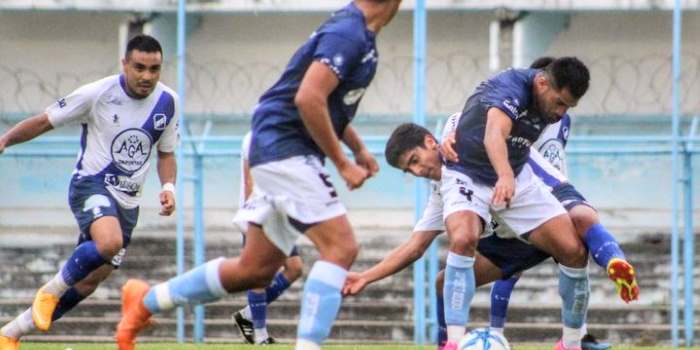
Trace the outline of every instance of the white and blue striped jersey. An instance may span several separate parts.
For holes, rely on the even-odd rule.
[[[83,86],[48,107],[46,111],[52,127],[58,127],[70,122],[79,122],[82,127],[80,143],[81,147],[73,174],[79,178],[89,177],[104,185],[123,208],[134,208],[139,205],[141,190],[149,169],[154,147],[161,152],[174,152],[178,137],[176,108],[178,95],[162,83],[158,83],[153,92],[145,99],[135,99],[127,95],[125,78],[121,75],[114,75]]]

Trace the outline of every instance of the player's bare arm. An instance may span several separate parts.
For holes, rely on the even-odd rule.
[[[250,169],[249,161],[247,159],[242,161],[243,173],[244,195],[244,199],[247,200],[250,196],[252,194],[254,182],[251,174]]]
[[[506,139],[510,133],[513,125],[512,121],[504,112],[497,108],[493,107],[487,111],[487,120],[485,129],[484,142],[487,155],[498,177],[498,179],[494,187],[494,194],[492,200],[492,204],[497,207],[504,206],[508,207],[511,199],[514,193],[515,183],[513,171],[508,161],[508,152],[506,144]]]
[[[53,127],[49,121],[48,116],[45,112],[38,115],[33,116],[22,121],[17,124],[0,137],[0,154],[3,153],[4,149],[10,146],[31,140],[48,131],[53,129]]]
[[[339,141],[333,129],[327,104],[328,97],[339,83],[337,76],[324,64],[320,62],[313,62],[308,69],[302,81],[294,101],[305,127],[314,141],[324,153],[334,164],[345,181],[349,189],[354,189],[360,187],[368,175],[367,170],[351,161],[345,156]]]
[[[161,207],[159,214],[165,216],[169,216],[175,211],[175,201],[174,186],[177,168],[174,153],[170,152],[164,152],[158,151],[158,157],[157,168],[160,181],[163,186],[163,188],[159,195]]]
[[[368,171],[370,177],[376,174],[379,170],[379,165],[374,157],[364,144],[356,130],[349,124],[344,131],[343,137],[343,141],[353,152],[356,164],[360,165]]]
[[[422,256],[428,248],[430,244],[442,231],[432,230],[434,231],[414,231],[409,239],[394,249],[381,261],[370,268],[360,273],[353,272],[349,273],[343,290],[343,295],[355,295],[359,293],[369,284],[385,278],[394,274],[402,270]]]

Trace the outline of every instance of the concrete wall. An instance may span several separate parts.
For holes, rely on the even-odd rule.
[[[81,84],[118,71],[118,27],[128,18],[127,14],[86,12],[2,12],[0,19],[0,129],[4,129],[17,118],[37,111]],[[560,33],[546,53],[553,55],[579,55],[590,65],[593,75],[592,90],[573,112],[578,115],[602,115],[600,121],[608,121],[606,114],[667,114],[670,110],[671,15],[667,12],[591,13],[572,14],[568,28]],[[204,117],[211,115],[248,114],[259,96],[276,78],[293,51],[326,16],[321,14],[270,14],[204,15],[188,40],[187,112]],[[430,12],[428,42],[428,113],[436,115],[447,115],[459,109],[476,84],[488,75],[488,25],[492,18],[488,13],[452,12]],[[627,158],[579,156],[571,158],[572,179],[593,202],[607,208],[625,209],[668,210],[670,201],[670,173],[668,157]],[[404,12],[379,36],[380,70],[361,106],[360,114],[364,116],[387,114],[409,119],[412,108],[412,16]],[[36,207],[65,209],[67,182],[74,159],[18,158],[5,155],[0,158],[0,182],[19,186],[0,186],[1,210],[31,210]],[[385,165],[379,177],[359,192],[343,193],[344,200],[351,207],[411,208],[413,195],[412,180]],[[697,114],[700,108],[700,15],[696,12],[684,16],[683,112]],[[207,182],[206,205],[211,208],[233,208],[237,197],[238,158],[231,157],[207,160]],[[172,86],[176,85],[173,57],[167,58],[163,81]],[[144,206],[155,207],[156,180],[152,177],[146,190]],[[584,126],[587,133],[604,132],[606,126],[595,121]],[[639,131],[636,125],[623,125],[618,132],[632,135]],[[67,128],[56,132],[76,137],[72,147],[77,150],[77,131]],[[0,211],[0,223],[22,219]],[[227,129],[223,126],[214,133],[242,133],[242,127]],[[652,180],[661,185],[648,186]],[[337,188],[345,187],[336,180]]]
[[[5,12],[0,15],[0,73],[0,114],[35,111],[82,83],[118,70],[118,26],[128,15],[85,12]],[[546,53],[554,55],[578,55],[589,64],[593,73],[593,88],[575,112],[579,114],[629,113],[666,113],[670,111],[671,15],[667,12],[590,12],[571,15],[569,27],[562,31]],[[188,78],[187,111],[194,113],[248,113],[264,90],[272,84],[294,50],[326,16],[322,14],[240,14],[236,15],[205,15],[188,40]],[[431,12],[429,16],[428,51],[428,113],[447,114],[459,109],[476,84],[489,75],[487,63],[489,14],[464,12]],[[362,114],[410,114],[412,107],[412,15],[403,11],[379,37],[380,71],[361,107]],[[684,112],[691,113],[700,109],[700,100],[694,98],[700,91],[700,15],[694,11],[684,17]],[[173,57],[165,57],[170,61],[163,81],[175,86]]]

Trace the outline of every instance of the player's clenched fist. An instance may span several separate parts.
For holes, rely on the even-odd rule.
[[[159,196],[161,207],[159,214],[163,216],[170,216],[174,212],[175,208],[175,200],[174,193],[167,190],[163,190]]]
[[[341,176],[345,181],[348,189],[352,190],[361,187],[363,183],[369,176],[369,172],[365,168],[358,165],[349,161],[339,168],[339,172]]]

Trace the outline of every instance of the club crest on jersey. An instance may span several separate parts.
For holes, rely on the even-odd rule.
[[[366,90],[365,88],[359,88],[357,89],[351,90],[346,93],[343,98],[343,100],[344,104],[348,105],[352,105],[358,103],[361,98],[364,94]]]
[[[153,115],[154,129],[160,131],[166,130],[165,129],[167,125],[167,118],[165,114],[160,113]]]
[[[115,166],[121,170],[130,174],[139,170],[148,160],[150,155],[152,142],[150,136],[143,129],[132,128],[123,131],[114,138],[111,148],[112,159]]]

